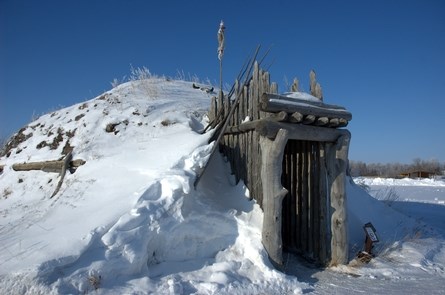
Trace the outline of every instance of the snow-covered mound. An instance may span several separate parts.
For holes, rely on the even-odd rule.
[[[37,265],[47,260],[49,254],[53,257],[66,257],[79,255],[91,242],[92,234],[99,225],[107,228],[124,212],[131,210],[149,184],[156,180],[160,174],[177,164],[185,155],[189,154],[198,146],[206,142],[206,138],[195,132],[200,127],[208,102],[208,95],[195,91],[182,82],[161,82],[157,80],[147,80],[124,84],[92,100],[45,115],[20,131],[26,139],[8,152],[9,156],[1,158],[1,164],[6,166],[1,178],[1,187],[4,197],[0,205],[3,220],[7,220],[8,226],[2,236],[14,230],[17,237],[2,244],[12,252],[2,252],[4,264],[0,272],[14,271],[21,266],[22,254],[32,249],[32,255],[26,259],[27,267]],[[74,173],[66,176],[60,192],[55,198],[49,199],[57,184],[57,174],[38,171],[14,172],[10,166],[15,163],[56,160],[62,157],[66,146],[73,150],[73,158],[87,161]],[[196,98],[192,100],[183,99],[191,96]],[[37,235],[40,243],[34,242]]]
[[[21,130],[0,162],[5,168],[0,177],[0,189],[3,195],[0,205],[1,218],[0,289],[20,293],[79,293],[95,290],[118,294],[131,292],[154,293],[231,293],[235,289],[251,290],[253,294],[261,290],[300,290],[297,278],[288,278],[270,266],[261,244],[262,213],[258,206],[248,199],[243,185],[231,186],[227,178],[229,174],[218,155],[212,164],[216,178],[203,179],[197,192],[192,186],[196,173],[207,161],[211,147],[207,142],[210,135],[197,132],[205,126],[205,115],[209,105],[209,94],[192,88],[192,83],[151,79],[126,83],[92,100],[45,115]],[[11,167],[16,163],[56,160],[65,156],[67,147],[72,150],[73,158],[87,161],[73,173],[66,176],[60,191],[54,198],[50,197],[57,183],[58,174],[39,171],[15,172]]]
[[[125,83],[91,100],[43,116],[22,129],[8,146],[6,155],[0,157],[0,164],[5,167],[0,176],[0,290],[6,294],[208,294],[300,294],[315,290],[322,294],[354,292],[357,283],[365,290],[377,290],[367,282],[381,275],[387,291],[400,290],[399,278],[403,278],[408,290],[416,283],[417,270],[432,276],[423,286],[440,286],[444,273],[445,249],[443,241],[433,238],[433,231],[421,231],[430,234],[420,248],[414,243],[403,242],[404,238],[420,231],[424,225],[376,200],[350,180],[347,184],[351,260],[362,247],[364,236],[362,225],[371,221],[377,229],[381,243],[375,250],[393,259],[399,257],[410,259],[411,264],[393,265],[378,257],[368,267],[347,266],[318,271],[291,262],[284,267],[287,275],[272,268],[261,242],[262,212],[256,203],[248,198],[249,193],[242,183],[235,185],[228,166],[218,153],[213,157],[197,189],[192,187],[197,173],[209,159],[212,144],[207,143],[210,133],[199,133],[205,126],[210,94],[193,88],[190,82],[149,79]],[[58,174],[39,171],[19,172],[12,170],[12,164],[62,159],[70,150],[74,158],[86,161],[73,174],[67,172],[60,191],[51,199],[58,181]]]

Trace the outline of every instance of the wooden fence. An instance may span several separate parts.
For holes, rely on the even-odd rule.
[[[270,84],[269,73],[259,69],[258,64],[255,63],[251,80],[248,86],[241,87],[238,81],[235,82],[235,92],[232,98],[218,96],[213,99],[209,115],[211,121],[219,117],[221,119],[225,117],[229,112],[235,97],[239,96],[239,103],[232,116],[228,118],[229,124],[220,146],[220,150],[229,160],[237,182],[242,179],[250,191],[250,195],[256,199],[261,206],[262,202],[262,189],[260,176],[261,154],[261,150],[259,144],[259,134],[252,128],[245,130],[236,129],[244,123],[255,122],[268,117],[272,114],[260,111],[260,98],[263,93],[276,93],[277,89],[276,83]]]

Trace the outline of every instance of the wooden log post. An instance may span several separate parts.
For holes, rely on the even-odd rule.
[[[319,238],[320,242],[319,249],[319,260],[321,264],[326,265],[329,263],[330,253],[330,243],[331,239],[330,224],[330,220],[329,216],[330,212],[328,209],[330,206],[330,200],[329,195],[327,192],[327,181],[326,177],[327,173],[326,170],[325,143],[318,142],[319,158],[319,175],[321,176],[319,179],[319,198],[320,196],[319,205],[320,206],[319,213],[319,217],[320,229]]]
[[[326,157],[328,181],[328,187],[330,187],[330,203],[332,212],[331,215],[331,258],[330,265],[333,266],[340,264],[346,264],[348,261],[348,248],[347,225],[346,191],[345,189],[346,183],[346,173],[348,158],[348,152],[350,139],[350,135],[349,131],[345,130],[344,134],[339,137],[335,143],[326,144]]]
[[[282,205],[283,199],[288,192],[282,185],[281,179],[282,173],[282,162],[284,151],[288,138],[288,131],[281,129],[276,136],[275,140],[271,140],[266,137],[260,136],[260,144],[262,151],[261,164],[261,174],[263,197],[263,209],[264,213],[263,218],[262,241],[272,263],[278,267],[282,267],[283,263],[282,252]]]
[[[273,94],[278,94],[278,84],[276,82],[272,82],[270,86],[270,93]]]
[[[299,80],[296,78],[294,78],[293,83],[291,86],[291,91],[294,92],[298,92],[299,90]]]
[[[217,104],[216,97],[214,96],[211,97],[211,102],[209,112],[208,111],[209,122],[212,122],[216,120],[217,112]]]
[[[322,100],[323,100],[323,96],[321,86],[316,80],[316,75],[314,70],[311,70],[309,75],[310,77],[310,89],[311,95]]]

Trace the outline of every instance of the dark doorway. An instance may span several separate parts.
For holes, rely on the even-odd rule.
[[[282,212],[282,233],[283,251],[288,252],[295,253],[316,264],[324,264],[326,260],[328,248],[326,244],[329,240],[327,228],[328,228],[327,210],[326,171],[324,161],[323,143],[311,141],[292,140],[288,140],[284,152],[282,168],[282,185],[289,191],[283,201]]]

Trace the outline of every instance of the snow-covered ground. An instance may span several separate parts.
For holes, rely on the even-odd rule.
[[[248,198],[249,191],[241,183],[235,185],[228,166],[219,154],[212,157],[207,170],[196,189],[192,186],[196,176],[208,160],[212,145],[207,143],[210,133],[200,134],[206,123],[205,114],[210,102],[210,94],[193,88],[190,82],[149,79],[125,83],[96,98],[43,116],[26,126],[17,146],[11,149],[9,156],[0,157],[4,170],[0,175],[0,294],[303,294],[351,294],[371,292],[381,294],[443,294],[445,289],[445,199],[443,182],[421,185],[407,179],[408,187],[395,183],[366,183],[373,191],[385,186],[397,187],[399,199],[390,203],[377,200],[350,179],[347,185],[349,221],[350,265],[317,270],[292,255],[287,257],[284,273],[273,268],[261,243],[262,211],[256,203]],[[61,189],[54,198],[50,198],[58,182],[58,174],[39,171],[17,172],[11,169],[14,163],[62,159],[66,147],[73,147],[73,158],[87,161],[75,173],[66,175]],[[353,258],[363,248],[364,233],[362,225],[372,222],[380,239],[373,252],[378,255],[368,264],[361,264]]]

